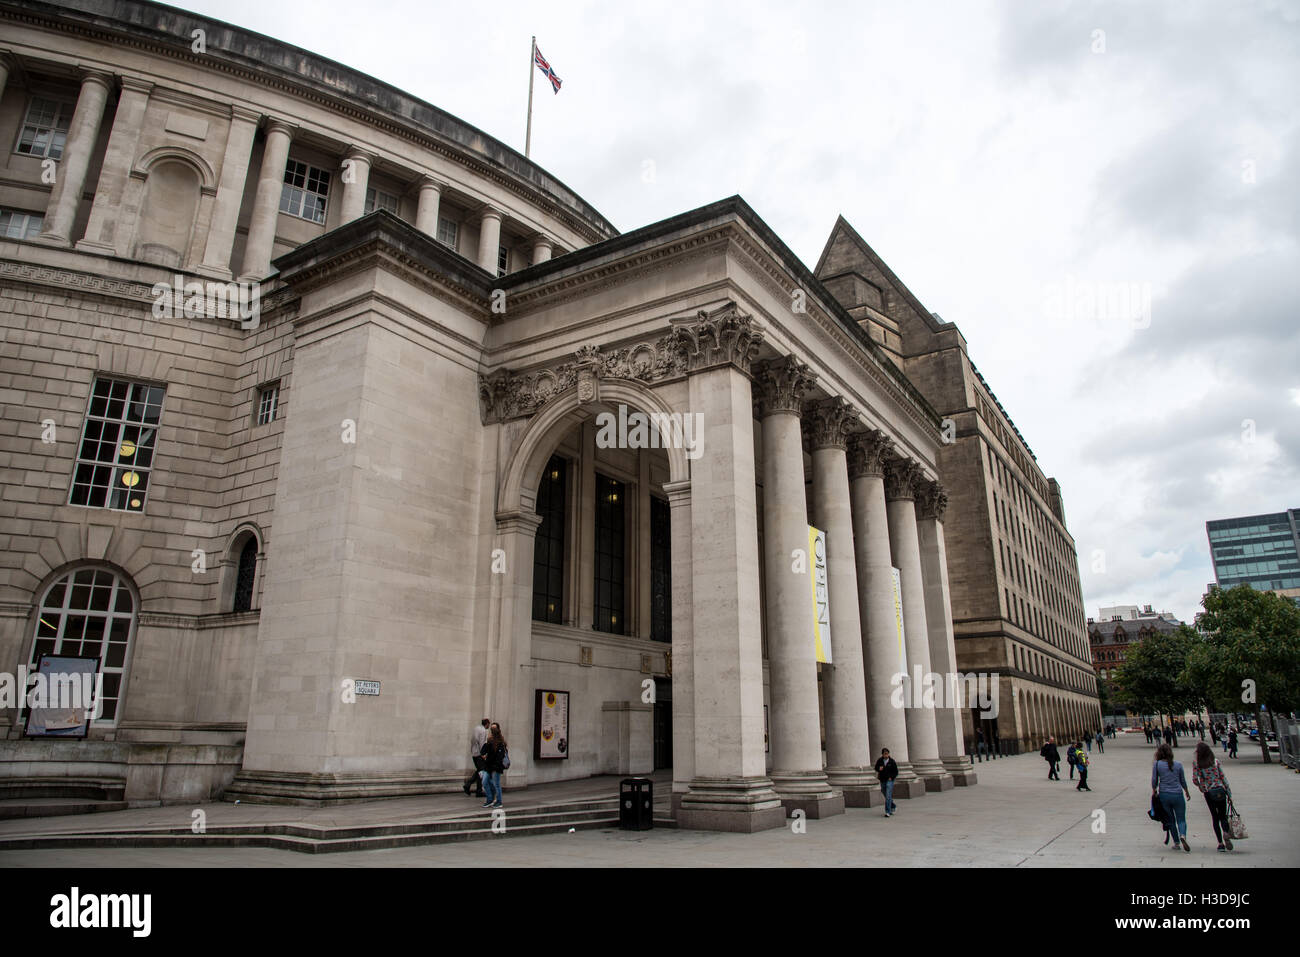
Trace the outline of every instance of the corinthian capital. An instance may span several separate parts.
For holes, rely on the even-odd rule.
[[[763,334],[750,316],[740,314],[735,303],[728,303],[712,312],[699,311],[695,318],[674,320],[671,331],[664,341],[667,348],[677,356],[688,372],[694,372],[720,365],[732,364],[744,372],[748,372],[754,355],[758,352],[763,340]]]
[[[849,475],[851,479],[866,476],[883,476],[885,460],[892,454],[893,445],[884,433],[878,430],[870,430],[865,432],[851,434],[847,442]]]
[[[824,448],[834,448],[845,449],[849,431],[857,416],[857,409],[841,397],[833,397],[810,405],[803,416],[803,428],[808,438],[809,446],[814,450]]]
[[[887,501],[904,500],[914,500],[921,478],[920,465],[907,457],[892,458],[885,463],[884,482]]]
[[[916,500],[916,508],[918,518],[943,521],[948,499],[946,489],[938,481],[922,481]]]
[[[765,416],[778,412],[800,413],[804,396],[817,380],[810,368],[792,355],[787,355],[763,363],[755,368],[754,376],[761,415]]]

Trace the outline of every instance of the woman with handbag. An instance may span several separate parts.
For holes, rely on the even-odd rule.
[[[1228,805],[1231,795],[1222,767],[1207,744],[1203,742],[1197,744],[1195,766],[1193,772],[1193,783],[1203,793],[1211,814],[1219,851],[1229,851],[1233,849],[1228,811]]]
[[[500,780],[502,772],[509,767],[509,759],[507,745],[498,723],[492,723],[489,730],[489,735],[480,752],[484,761],[483,780],[486,799],[482,807],[500,808],[503,806]]]
[[[1190,791],[1186,782],[1182,764],[1174,760],[1171,745],[1162,744],[1157,748],[1151,778],[1153,797],[1157,797],[1176,821],[1177,832],[1176,837],[1185,852],[1190,852],[1190,846],[1187,841],[1186,806],[1185,796],[1190,798]]]

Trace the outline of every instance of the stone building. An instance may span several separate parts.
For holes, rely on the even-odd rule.
[[[1091,617],[1087,619],[1091,658],[1097,678],[1106,685],[1112,706],[1111,718],[1117,723],[1125,717],[1127,710],[1123,702],[1117,699],[1113,683],[1114,672],[1125,660],[1129,649],[1149,636],[1177,631],[1183,623],[1169,612],[1153,612],[1151,604],[1140,609],[1134,605],[1102,607],[1096,620]]]
[[[513,743],[508,786],[672,766],[674,808],[681,826],[749,830],[780,825],[792,809],[823,816],[879,798],[872,760],[886,746],[901,764],[900,797],[975,783],[955,702],[899,708],[897,674],[954,672],[966,660],[1004,670],[1033,704],[1013,700],[998,727],[1056,720],[1046,693],[1066,693],[1068,618],[1042,615],[1050,558],[1067,563],[1058,494],[1034,488],[1013,504],[1005,483],[1039,475],[1027,458],[999,478],[991,469],[1026,454],[989,410],[962,412],[939,390],[904,318],[890,341],[833,295],[739,197],[622,234],[551,174],[461,120],[344,66],[238,28],[139,0],[0,1],[0,137],[15,145],[0,160],[0,372],[3,551],[0,555],[0,670],[16,673],[48,653],[98,658],[104,709],[84,740],[27,739],[19,707],[1,710],[0,794],[110,793],[138,803],[240,796],[247,800],[318,803],[453,790],[466,777],[469,728],[489,714]],[[1016,559],[1040,543],[1013,611],[997,604],[1006,576],[962,516],[979,496],[1014,529]],[[965,347],[953,327],[937,325],[941,360]],[[956,443],[945,444],[943,415],[958,419]],[[1033,510],[1051,495],[1051,522]]]
[[[995,721],[969,710],[962,717],[968,740],[983,719],[986,738],[1037,751],[1046,735],[1075,736],[1098,726],[1100,707],[1093,678],[1074,541],[1066,526],[1060,484],[1042,472],[1032,451],[970,358],[965,339],[958,327],[926,309],[843,217],[830,235],[815,272],[825,285],[942,416],[946,435],[938,456],[939,478],[948,490],[949,508],[945,529],[958,671],[999,674],[1000,707]]]

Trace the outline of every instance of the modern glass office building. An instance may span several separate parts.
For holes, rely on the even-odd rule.
[[[1217,584],[1224,589],[1244,584],[1259,590],[1273,591],[1300,601],[1300,510],[1290,509],[1285,512],[1207,521],[1207,531]]]

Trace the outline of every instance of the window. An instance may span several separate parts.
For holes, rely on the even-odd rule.
[[[72,103],[35,96],[31,99],[15,151],[20,154],[55,159],[62,157],[70,122],[74,108]]]
[[[146,498],[165,389],[161,387],[107,378],[96,378],[83,430],[69,504],[141,512]]]
[[[624,635],[625,505],[625,484],[598,474],[596,480],[595,525],[595,559],[594,630]]]
[[[509,251],[504,245],[498,247],[497,268],[497,276],[500,277],[504,276],[508,273]]]
[[[278,409],[279,383],[275,382],[262,387],[259,391],[256,425],[265,425],[274,421],[277,417]]]
[[[238,562],[233,612],[251,611],[255,583],[258,546],[257,538],[250,534],[241,550]]]
[[[566,515],[566,461],[558,456],[551,456],[538,488],[536,508],[542,520],[537,530],[534,543],[533,620],[558,623],[563,621],[564,554]]]
[[[670,508],[668,502],[651,496],[650,512],[651,614],[651,640],[671,642],[671,531]]]
[[[64,575],[51,585],[41,601],[29,665],[34,672],[41,654],[96,657],[99,662],[99,671],[103,676],[101,721],[115,722],[121,697],[128,647],[134,624],[134,601],[129,587],[123,579],[105,568],[82,568]]]
[[[398,196],[383,191],[372,187],[367,189],[363,213],[368,214],[379,208],[387,210],[395,215],[398,215]]]
[[[440,216],[438,222],[437,237],[437,241],[455,250],[458,249],[458,225],[456,222]]]
[[[0,237],[14,239],[21,239],[32,238],[40,234],[43,227],[43,213],[30,213],[9,209],[0,209]]]
[[[279,211],[320,224],[324,224],[330,183],[330,172],[290,159],[286,165]]]

